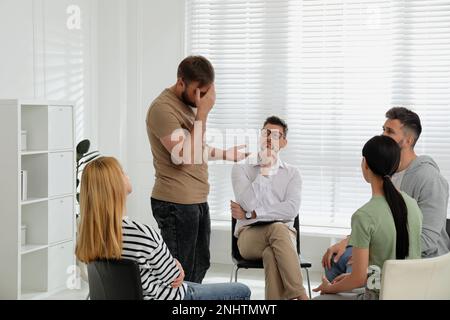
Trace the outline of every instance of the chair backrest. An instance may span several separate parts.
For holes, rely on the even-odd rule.
[[[385,300],[450,300],[450,254],[446,255],[434,258],[413,260],[391,260],[385,262],[382,273],[380,299]]]
[[[90,296],[90,300],[143,300],[143,292],[139,267],[135,261],[127,260],[100,260],[88,264],[88,273]]]
[[[449,236],[450,236],[450,219],[447,219],[446,222],[446,230]]]
[[[239,251],[238,246],[237,244],[238,240],[234,235],[237,222],[236,219],[232,218],[232,232],[231,236],[232,240],[232,258],[235,260],[243,260],[243,259]],[[296,229],[297,233],[296,237],[297,253],[300,254],[300,237],[299,220],[299,216],[297,216],[294,221],[294,228]]]
[[[232,242],[231,241],[232,249],[232,256],[233,260],[241,260],[243,259],[241,255],[240,254],[237,243],[238,240],[234,235],[237,222],[237,220],[233,218],[232,219],[232,230],[231,234]]]
[[[298,215],[294,221],[294,228],[297,232],[296,233],[296,240],[297,252],[300,256],[300,228],[299,221],[299,217]]]

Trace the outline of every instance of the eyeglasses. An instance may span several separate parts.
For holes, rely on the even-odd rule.
[[[269,129],[263,129],[262,128],[261,133],[264,138],[271,136],[272,139],[274,139],[278,140],[286,136],[278,130],[275,130],[273,131]]]

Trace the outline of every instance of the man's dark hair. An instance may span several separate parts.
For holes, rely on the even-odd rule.
[[[396,107],[391,109],[386,113],[386,117],[391,120],[399,120],[402,124],[406,130],[408,130],[414,134],[414,139],[413,148],[419,139],[422,132],[422,127],[420,119],[418,115],[414,112],[406,108],[402,107]]]
[[[199,82],[199,86],[202,87],[214,83],[215,79],[215,73],[214,68],[209,60],[201,56],[189,56],[183,60],[180,64],[178,68],[178,79],[182,78],[181,79],[188,85],[193,82]]]
[[[282,127],[284,132],[284,136],[287,137],[288,131],[288,126],[286,122],[282,119],[276,116],[272,116],[268,118],[267,118],[264,124],[264,128],[267,124],[277,125]]]

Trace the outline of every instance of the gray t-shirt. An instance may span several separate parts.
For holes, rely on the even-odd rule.
[[[406,169],[402,171],[397,173],[392,176],[392,181],[395,187],[400,190],[401,186],[406,170],[407,171]]]

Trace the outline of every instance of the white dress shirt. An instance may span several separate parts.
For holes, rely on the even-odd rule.
[[[240,232],[243,227],[259,222],[272,221],[278,221],[286,223],[291,229],[295,219],[299,213],[301,198],[301,194],[302,180],[298,169],[285,163],[278,158],[278,164],[271,169],[271,174],[267,177],[260,174],[261,167],[259,165],[245,164],[238,164],[233,167],[232,174],[232,183],[236,201],[247,212],[256,212],[257,218],[249,220],[238,220],[234,236],[238,237]]]

